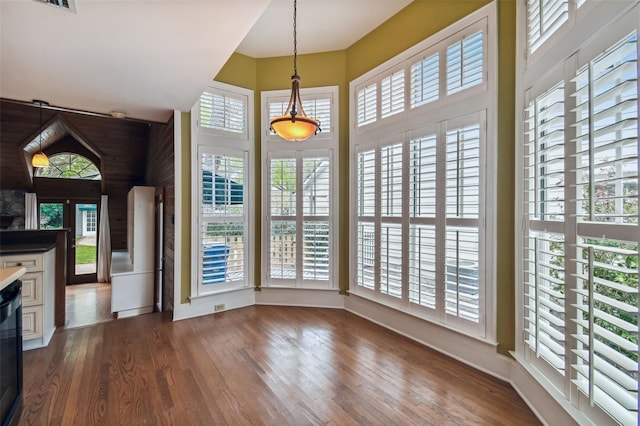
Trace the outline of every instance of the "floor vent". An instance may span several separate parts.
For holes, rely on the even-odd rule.
[[[50,5],[55,6],[61,9],[69,11],[76,13],[76,11],[75,0],[36,0]]]

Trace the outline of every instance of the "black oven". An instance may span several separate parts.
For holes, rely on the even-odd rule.
[[[21,291],[22,283],[17,279],[0,292],[0,423],[3,426],[17,423],[17,415],[22,399],[23,372],[22,359],[22,310]]]

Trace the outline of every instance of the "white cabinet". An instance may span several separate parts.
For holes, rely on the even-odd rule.
[[[155,217],[155,187],[135,186],[129,192],[127,202],[127,251],[117,252],[112,252],[111,275],[112,294],[111,309],[120,318],[152,312],[153,308],[154,265],[155,243],[154,239],[155,231],[154,225]]]
[[[20,279],[22,283],[23,325],[23,350],[33,349],[47,346],[56,329],[55,322],[55,248],[43,252],[19,253],[0,256],[0,268],[23,267],[27,271]]]

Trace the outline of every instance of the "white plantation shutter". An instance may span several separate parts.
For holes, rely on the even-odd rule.
[[[486,191],[487,171],[493,176],[494,165],[489,169],[481,163],[494,158],[493,146],[486,152],[487,129],[486,118],[490,114],[492,131],[495,125],[494,78],[489,78],[489,65],[496,65],[495,8],[486,7],[370,71],[350,83],[350,97],[352,104],[350,129],[351,211],[353,219],[350,236],[350,291],[393,309],[442,324],[480,338],[495,338],[494,316],[484,314],[494,302],[494,280],[486,280],[493,275],[492,251],[485,240],[485,213],[493,206],[492,191]],[[488,291],[483,287],[488,281],[491,287]],[[489,227],[495,226],[489,214]]]
[[[480,271],[479,242],[480,160],[481,138],[480,124],[476,124],[446,131],[446,216],[447,220],[446,231],[446,313],[475,322],[479,321]]]
[[[309,280],[329,280],[330,239],[329,224],[331,187],[330,182],[331,173],[329,157],[303,157],[302,173],[303,179],[302,186],[303,208],[303,278]]]
[[[450,95],[483,83],[484,81],[484,63],[485,59],[484,50],[484,31],[482,30],[465,37],[449,46],[446,53],[447,87],[447,94]]]
[[[379,289],[380,293],[398,298],[402,298],[402,225],[393,223],[382,223],[380,227],[381,240],[380,257],[380,262]]]
[[[565,250],[564,237],[559,234],[531,231],[527,240],[525,256],[525,287],[524,296],[525,316],[525,340],[527,344],[537,357],[541,357],[559,373],[564,375],[566,351],[565,347],[566,317],[564,262]]]
[[[526,214],[529,230],[524,242],[524,321],[525,341],[534,355],[550,365],[561,375],[565,375],[566,337],[565,264],[564,235],[545,231],[555,228],[554,222],[564,222],[565,215],[565,83],[560,81],[531,101],[525,111],[525,164]]]
[[[199,213],[201,218],[200,237],[200,285],[204,293],[224,283],[243,282],[245,278],[245,255],[246,251],[245,238],[246,215],[244,194],[246,190],[245,179],[247,167],[246,162],[246,154],[242,153],[223,155],[205,151],[200,154],[201,198],[201,209]]]
[[[405,70],[400,70],[382,79],[380,91],[381,93],[381,118],[385,118],[403,111],[405,103]]]
[[[622,424],[628,425],[637,424],[638,413],[638,241],[619,241],[591,238],[578,238],[577,301],[577,315],[573,320],[576,324],[576,345],[574,352],[577,361],[571,366],[574,371],[573,383],[594,402]]]
[[[357,107],[357,126],[363,126],[375,122],[377,119],[377,85],[374,83],[366,86],[358,90],[356,103]]]
[[[325,150],[325,155],[305,157],[302,151],[288,154],[294,156],[287,158],[271,158],[269,165],[270,187],[270,234],[269,278],[276,279],[275,283],[283,285],[287,279],[292,282],[309,283],[328,282],[330,275],[331,241],[330,222],[332,191],[331,175],[332,171],[331,158]]]
[[[239,96],[235,97],[233,95],[220,93],[211,93],[206,91],[202,93],[199,102],[199,114],[198,123],[200,128],[226,131],[236,133],[245,133],[246,129],[246,121],[247,107],[245,99]]]
[[[412,109],[428,103],[438,100],[439,96],[439,54],[435,53],[411,65],[410,72],[410,80],[411,84],[410,95],[410,103]]]
[[[381,212],[382,216],[391,216],[400,217],[402,213],[403,188],[402,181],[403,170],[402,159],[403,144],[399,143],[382,147],[380,156],[381,158]]]
[[[269,277],[283,279],[296,279],[296,251],[297,229],[296,217],[297,199],[297,162],[295,158],[271,158],[269,166],[270,205],[271,219]]]
[[[578,237],[576,284],[577,301],[575,345],[576,363],[572,365],[573,372],[572,381],[590,400],[622,424],[635,424],[638,417],[638,246],[640,238],[638,228],[638,39],[635,31],[577,71],[574,96],[576,100],[575,116],[576,186],[577,231]]]
[[[524,212],[522,282],[523,352],[529,362],[559,389],[564,389],[565,399],[595,423],[604,424],[604,418],[621,425],[638,425],[639,366],[638,361],[639,308],[638,273],[640,230],[638,204],[639,163],[638,114],[639,109],[637,9],[626,17],[612,22],[596,37],[575,49],[547,76],[539,78],[525,94],[526,99],[536,90],[538,94],[526,104],[524,119]],[[571,1],[528,1],[529,47],[535,49],[557,29],[575,9]],[[580,28],[585,35],[592,36],[592,28]],[[564,76],[548,84],[556,72]]]
[[[527,0],[527,18],[528,48],[533,52],[569,18],[569,0]]]
[[[357,212],[358,218],[357,257],[356,261],[357,265],[357,275],[356,279],[357,285],[371,289],[375,288],[374,276],[375,256],[375,227],[374,223],[376,212],[376,150],[371,149],[357,153]]]
[[[436,224],[437,176],[436,172],[437,156],[437,136],[435,134],[412,139],[409,144],[410,153],[409,214],[410,218],[409,235],[409,301],[435,310],[436,304],[436,254],[437,250],[436,237]]]

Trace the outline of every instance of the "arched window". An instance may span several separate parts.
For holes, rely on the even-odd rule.
[[[49,158],[50,163],[49,167],[41,168],[36,169],[35,176],[49,178],[77,179],[94,180],[101,180],[101,175],[99,170],[95,164],[87,158],[77,154],[69,153],[62,153],[54,155]]]

